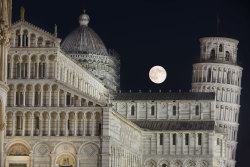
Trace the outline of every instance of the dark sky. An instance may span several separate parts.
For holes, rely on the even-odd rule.
[[[239,40],[238,61],[242,62],[244,70],[243,75],[241,103],[242,106],[239,120],[240,124],[238,140],[237,159],[237,167],[243,167],[249,164],[249,156],[248,151],[250,144],[250,110],[249,96],[250,92],[249,84],[250,60],[250,2],[238,0],[233,1],[229,0],[202,0],[198,1],[184,0],[143,0],[124,1],[118,0],[70,0],[44,0],[40,1],[36,0],[13,0],[13,22],[19,20],[19,10],[21,5],[25,7],[26,11],[25,17],[27,21],[48,31],[53,33],[54,24],[58,24],[58,36],[63,39],[69,33],[78,26],[78,17],[85,8],[91,19],[89,26],[97,32],[104,42],[107,48],[114,49],[120,54],[121,64],[121,88],[124,92],[129,90],[136,91],[140,89],[144,91],[148,91],[148,89],[166,91],[170,89],[177,91],[180,89],[187,92],[191,87],[192,65],[199,57],[200,48],[199,43],[199,37],[212,36],[216,35],[216,19],[218,14],[221,20],[220,29],[220,36],[230,37]],[[153,84],[148,78],[148,70],[155,65],[161,65],[167,70],[168,74],[167,80],[163,83],[159,85]]]

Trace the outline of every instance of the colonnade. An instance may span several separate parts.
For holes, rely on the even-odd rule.
[[[241,86],[241,82],[242,74],[240,70],[233,69],[226,67],[228,68],[217,66],[207,66],[201,64],[198,66],[197,64],[194,68],[193,71],[193,81],[191,82],[195,83],[202,82],[202,83],[207,82],[217,83],[234,85],[237,86]]]
[[[129,167],[127,166],[139,167],[141,163],[141,161],[138,155],[136,155],[122,148],[115,147],[111,147],[111,167]]]
[[[26,29],[18,29],[14,31],[11,41],[11,47],[55,47],[55,42],[51,40],[47,39],[45,39],[41,36],[38,34],[31,32]]]
[[[9,87],[10,88],[8,93],[7,106],[30,106],[35,107],[52,106],[56,107],[63,106],[101,106],[97,104],[92,100],[88,99],[82,95],[81,95],[77,92],[73,92],[69,90],[64,90],[66,89],[59,85],[61,84],[46,84],[42,85],[37,83],[25,85],[16,83],[18,84],[10,84]]]
[[[25,112],[19,111],[14,112],[10,111],[6,115],[7,124],[6,131],[6,136],[97,136],[101,134],[101,113],[96,111],[97,112],[84,112],[80,111],[74,112],[66,112],[62,111],[58,112],[54,111],[48,112],[29,111]]]

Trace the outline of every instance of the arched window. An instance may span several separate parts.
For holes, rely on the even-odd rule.
[[[173,106],[173,114],[175,117],[176,113],[176,106]]]
[[[210,53],[210,59],[213,60],[215,59],[215,50],[213,48]]]
[[[155,115],[155,106],[151,106],[151,115]]]
[[[134,115],[135,113],[135,108],[133,104],[131,107],[131,115]]]
[[[39,117],[36,117],[36,129],[39,129]]]
[[[172,138],[173,136],[172,140],[173,138],[172,143],[174,145],[176,145],[176,134],[173,134]]]
[[[195,110],[195,115],[199,115],[199,105],[196,105]]]
[[[225,60],[228,61],[230,60],[230,54],[227,50],[226,53],[226,55]]]
[[[222,44],[220,44],[219,47],[219,52],[222,52],[223,51],[222,46]]]
[[[167,165],[166,164],[162,164],[162,167],[167,167]]]

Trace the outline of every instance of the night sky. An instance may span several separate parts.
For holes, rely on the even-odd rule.
[[[150,89],[154,91],[162,90],[167,92],[170,88],[173,92],[180,90],[187,91],[191,88],[192,68],[192,64],[199,59],[200,51],[199,38],[209,36],[217,36],[217,14],[220,18],[220,32],[218,36],[233,38],[239,40],[238,53],[238,60],[244,68],[243,73],[241,104],[242,105],[239,120],[240,124],[238,137],[237,162],[237,167],[245,167],[249,162],[249,156],[248,151],[250,143],[250,111],[247,109],[250,108],[249,98],[250,92],[249,76],[250,66],[250,2],[238,0],[233,1],[229,0],[204,0],[200,1],[158,0],[145,1],[141,0],[126,1],[112,0],[87,0],[44,0],[40,1],[36,0],[13,0],[13,22],[19,20],[19,12],[20,6],[24,6],[26,10],[25,19],[29,22],[49,32],[53,33],[54,29],[54,24],[58,24],[58,34],[59,38],[63,39],[72,31],[79,26],[78,19],[83,9],[87,9],[87,13],[91,18],[89,25],[102,39],[108,49],[114,49],[120,54],[121,64],[121,91],[127,91],[130,89],[137,92],[138,90],[147,91]],[[166,81],[159,85],[153,84],[148,77],[148,72],[153,65],[162,65],[167,71],[168,75]]]

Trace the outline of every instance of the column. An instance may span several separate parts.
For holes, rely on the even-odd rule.
[[[51,136],[51,113],[48,113],[48,136]]]
[[[80,108],[81,104],[81,99],[78,95],[78,105]]]
[[[69,117],[68,113],[66,113],[65,118],[65,136],[68,136],[69,131],[68,126],[68,121]]]
[[[87,114],[83,113],[83,136],[86,136],[86,127],[87,123],[86,125],[87,118],[86,120],[86,115]]]
[[[15,136],[16,122],[16,113],[13,113],[12,118],[12,136]]]
[[[95,115],[97,114],[93,113],[92,112],[91,117],[92,129],[91,136],[95,136],[95,128],[96,130],[95,122],[96,124]]]
[[[33,136],[34,130],[34,113],[31,113],[31,136]]]
[[[60,89],[58,87],[57,94],[57,105],[59,108],[60,102]]]
[[[23,45],[23,34],[21,29],[20,31],[20,47],[24,46]]]
[[[43,117],[42,113],[40,113],[39,118],[39,125],[40,123],[39,128],[39,136],[42,136],[43,132]]]
[[[30,78],[31,74],[30,76],[31,70],[30,69],[30,65],[31,61],[29,56],[28,61],[28,65],[27,69],[28,67],[27,72],[27,76],[29,80]],[[30,41],[30,40],[29,39],[29,41]]]
[[[37,66],[35,67],[37,68],[36,71],[36,77],[38,80],[39,76],[39,61],[36,61]],[[40,58],[38,57],[37,57],[38,59]]]
[[[35,98],[35,89],[33,85],[32,87],[32,91],[31,89],[32,95],[32,106],[34,106]]]
[[[30,47],[31,39],[31,33],[28,33],[27,36],[28,40],[27,38],[28,42],[28,47]]]
[[[51,106],[51,101],[52,97],[51,99],[52,92],[52,89],[50,85],[49,87],[49,91],[48,89],[49,93],[49,106]]]
[[[80,155],[77,155],[77,166],[75,167],[80,167]]]
[[[41,97],[40,102],[40,106],[43,106],[43,85],[41,85],[41,92],[40,93]]]
[[[60,136],[60,113],[58,113],[57,116],[57,136]]]
[[[67,106],[67,92],[64,92],[64,106]]]
[[[10,61],[10,78],[13,79],[13,56],[12,54]]]
[[[25,106],[26,100],[26,89],[24,87],[23,94],[23,106]]]
[[[25,118],[25,113],[23,113],[22,120],[22,136],[25,136],[25,120],[26,116]]]
[[[16,93],[17,89],[16,91],[16,85],[14,85],[13,95],[14,101],[14,102],[13,106],[16,106]]]
[[[77,136],[78,126],[77,127],[78,123],[78,113],[75,113],[74,118],[74,124],[75,122],[74,129],[74,136]]]

